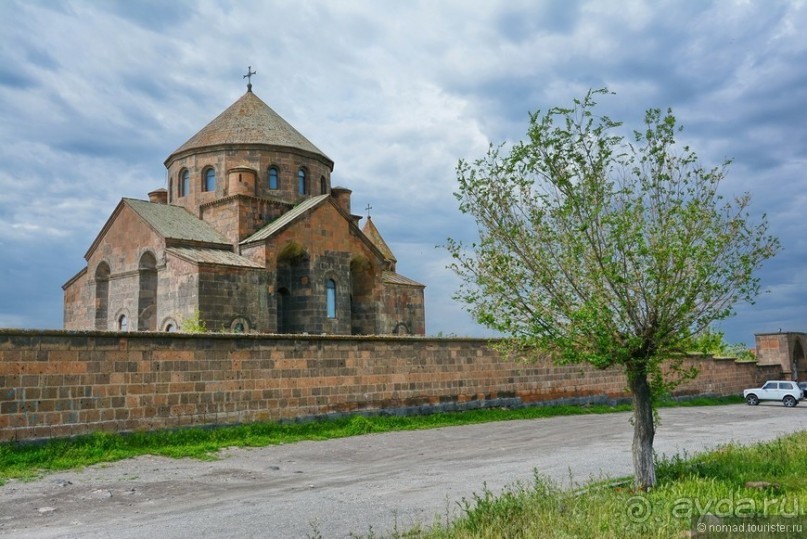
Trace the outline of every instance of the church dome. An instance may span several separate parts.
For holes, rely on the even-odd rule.
[[[203,149],[222,146],[241,145],[260,145],[296,149],[323,159],[333,170],[333,161],[280,116],[250,90],[171,154],[164,163],[167,167],[176,159]]]

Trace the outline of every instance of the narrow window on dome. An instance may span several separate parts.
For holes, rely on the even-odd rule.
[[[276,190],[279,188],[278,170],[275,166],[268,168],[268,185],[269,189]]]
[[[188,196],[190,184],[190,177],[188,169],[184,169],[181,174],[181,181],[179,187],[180,191],[178,196],[183,197]]]
[[[336,318],[336,285],[334,280],[330,279],[326,281],[326,313],[328,318]]]
[[[324,176],[323,175],[320,179],[320,188],[321,194],[327,194],[327,184],[326,180]]]
[[[127,332],[128,330],[128,319],[126,315],[121,315],[118,320],[118,327],[119,331],[123,332]]]
[[[307,194],[307,183],[306,172],[304,168],[300,168],[298,172],[298,190],[299,194],[303,195]]]
[[[215,171],[212,167],[205,170],[204,181],[204,191],[215,191],[216,187],[216,178]]]

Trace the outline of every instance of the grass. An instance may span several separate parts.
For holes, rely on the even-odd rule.
[[[396,530],[388,537],[429,539],[570,538],[674,538],[689,537],[690,530],[698,530],[697,525],[717,524],[740,525],[780,523],[791,524],[790,534],[780,531],[773,535],[739,534],[744,537],[804,537],[807,526],[807,489],[803,476],[807,468],[807,430],[769,442],[749,446],[727,445],[716,450],[691,457],[677,456],[657,462],[658,486],[648,493],[633,492],[629,481],[596,483],[584,489],[564,489],[537,475],[531,485],[515,484],[496,496],[487,489],[460,504],[462,515],[454,520],[436,517],[433,526],[422,526],[403,531]],[[740,536],[727,531],[703,537],[729,537]],[[763,482],[760,489],[747,486],[748,481]]]
[[[601,405],[573,406],[542,406],[513,409],[485,409],[427,415],[405,416],[355,416],[340,419],[287,423],[258,423],[212,428],[193,428],[124,434],[110,433],[98,433],[66,439],[51,440],[39,443],[24,443],[10,442],[0,443],[0,486],[9,479],[32,479],[48,472],[78,468],[94,464],[119,460],[148,454],[178,458],[214,459],[219,450],[229,447],[255,447],[291,443],[304,440],[324,440],[373,433],[424,429],[475,424],[488,422],[587,414],[623,412],[631,409],[629,403],[615,406]],[[738,397],[701,398],[663,402],[660,406],[696,406],[730,404],[742,402]]]

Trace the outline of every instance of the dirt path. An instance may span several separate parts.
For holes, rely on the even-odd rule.
[[[584,482],[593,477],[631,474],[631,430],[626,413],[606,415],[543,419],[364,436],[323,442],[309,442],[255,449],[232,449],[222,452],[221,459],[210,462],[144,457],[72,472],[56,473],[30,483],[12,481],[0,488],[0,537],[160,538],[211,537],[338,538],[384,532],[460,513],[458,502],[487,486],[495,491],[516,481],[530,482],[534,469],[560,482]],[[791,410],[771,402],[753,408],[745,405],[662,410],[662,422],[655,444],[658,453],[697,452],[730,441],[768,440],[785,433],[807,428],[807,407],[805,403]]]

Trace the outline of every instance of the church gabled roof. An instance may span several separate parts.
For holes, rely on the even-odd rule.
[[[156,233],[164,239],[197,244],[218,245],[229,245],[229,241],[207,223],[199,219],[183,207],[129,198],[123,198],[112,213],[86,253],[84,258],[88,260],[124,207],[128,207],[147,223]]]
[[[293,222],[298,218],[310,210],[318,206],[325,201],[330,198],[330,195],[326,194],[306,199],[301,203],[279,217],[256,232],[252,235],[240,242],[243,245],[267,239],[277,232]]]
[[[367,220],[362,229],[362,231],[379,250],[384,256],[388,260],[392,262],[398,262],[390,248],[386,243],[377,229],[369,216],[368,216]]]
[[[245,245],[269,239],[282,230],[305,216],[308,212],[313,211],[322,206],[330,201],[333,206],[356,231],[356,237],[361,241],[381,259],[388,259],[388,253],[381,252],[377,244],[370,238],[363,233],[353,222],[350,215],[348,214],[335,203],[331,194],[325,194],[306,199],[292,209],[285,213],[256,232],[239,243]]]
[[[169,239],[218,244],[229,244],[228,240],[203,220],[199,219],[183,207],[156,203],[136,199],[124,198],[123,202],[133,209],[140,216],[159,234],[164,238]]]
[[[186,247],[172,247],[165,250],[169,253],[173,254],[191,262],[199,264],[208,264],[222,266],[245,267],[245,268],[264,269],[261,265],[244,257],[227,250]]]
[[[328,162],[332,170],[334,162],[251,91],[248,91],[240,98],[170,155],[165,161],[166,167],[175,155],[189,151],[214,146],[236,144],[257,144],[293,148],[321,156]]]
[[[425,285],[392,271],[383,271],[382,276],[383,282],[387,284],[399,285],[422,288],[425,288]]]

